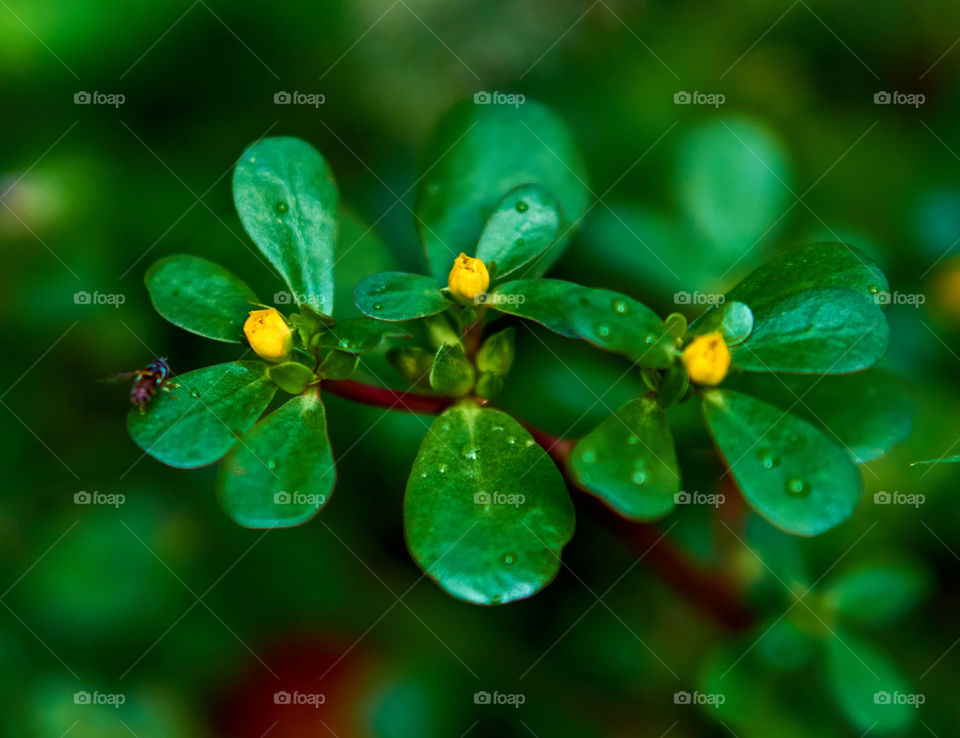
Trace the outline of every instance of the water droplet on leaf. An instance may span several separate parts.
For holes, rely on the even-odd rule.
[[[511,435],[512,436],[507,436],[505,440],[510,445],[515,445],[517,441],[516,437]]]
[[[518,201],[515,206],[518,212],[522,213],[526,212],[529,208],[528,204],[523,201]]]
[[[618,313],[623,314],[628,312],[629,308],[628,303],[623,299],[617,298],[612,301],[612,306],[614,310]]]
[[[199,398],[200,396],[200,392],[196,389],[191,389],[190,392],[190,396],[194,398]]]
[[[289,209],[288,203],[280,201],[276,203],[275,208],[278,214],[282,214],[287,213]]]
[[[512,565],[516,561],[517,557],[515,553],[509,552],[503,555],[503,562],[508,565]]]
[[[378,302],[373,304],[372,307],[373,310],[378,311],[382,310],[384,306],[383,305],[383,304]]]
[[[607,337],[610,333],[610,327],[606,324],[599,324],[597,327],[597,334],[602,337]]]
[[[810,485],[803,480],[798,478],[792,478],[787,481],[786,490],[789,495],[796,497],[804,497],[810,494]]]

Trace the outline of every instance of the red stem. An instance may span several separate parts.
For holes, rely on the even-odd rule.
[[[642,556],[663,579],[699,610],[707,612],[721,624],[734,631],[749,627],[753,620],[733,582],[725,574],[706,570],[696,565],[653,524],[633,522],[621,517],[576,483],[569,473],[569,457],[575,443],[574,439],[560,439],[541,429],[521,421],[534,439],[553,459],[570,489],[583,493],[582,498],[592,514],[611,530],[631,549]],[[421,414],[439,414],[457,401],[451,398],[405,392],[367,385],[353,380],[323,380],[322,389],[343,398],[373,406]]]

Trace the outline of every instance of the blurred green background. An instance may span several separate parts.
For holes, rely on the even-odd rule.
[[[960,7],[954,2],[649,2],[319,2],[255,3],[7,0],[0,2],[0,77],[3,93],[0,222],[5,482],[0,509],[0,733],[13,736],[595,736],[769,735],[775,714],[777,735],[855,735],[812,665],[782,673],[786,657],[760,637],[791,601],[745,545],[799,562],[810,584],[830,570],[879,556],[910,557],[931,582],[924,603],[871,637],[926,699],[907,735],[956,735],[958,533],[956,467],[909,467],[910,461],[958,453],[960,318]],[[263,295],[281,288],[260,266],[232,208],[228,174],[243,148],[266,133],[302,136],[320,149],[334,167],[343,202],[387,244],[368,268],[424,269],[411,211],[430,127],[449,104],[482,90],[521,93],[553,107],[570,125],[582,147],[596,202],[553,275],[627,292],[666,315],[678,290],[718,292],[786,245],[817,239],[848,241],[870,253],[886,271],[896,293],[925,298],[889,307],[892,344],[884,365],[910,381],[919,411],[911,440],[864,469],[866,495],[854,520],[815,540],[789,539],[731,504],[718,521],[691,505],[659,526],[698,560],[724,571],[747,591],[755,628],[731,632],[636,560],[645,549],[605,528],[579,500],[578,529],[556,583],[532,599],[495,610],[459,603],[422,577],[403,546],[400,509],[406,474],[424,431],[423,420],[329,400],[330,428],[341,480],[329,507],[303,528],[265,533],[232,526],[213,497],[214,468],[182,473],[144,457],[125,434],[126,392],[92,380],[166,355],[177,372],[233,358],[237,351],[180,332],[152,312],[141,278],[148,265],[163,255],[186,251],[221,262]],[[526,334],[502,404],[556,433],[583,434],[641,386],[632,376],[595,401],[624,372],[625,364],[559,338]],[[756,695],[749,714],[730,717],[710,708],[675,704],[674,693],[701,686],[712,654],[729,652],[730,680]],[[693,418],[682,454],[687,485],[709,489],[719,471]],[[273,704],[278,690],[325,694],[322,709]],[[874,492],[924,494],[922,506],[874,505]],[[478,691],[524,695],[521,707],[474,704]],[[121,506],[74,504],[80,491],[125,495]],[[279,91],[325,95],[323,105],[274,104]],[[875,104],[877,92],[923,94],[923,104]],[[75,704],[80,693],[122,695],[123,706]],[[121,105],[74,103],[78,92],[125,96]],[[724,96],[722,105],[674,103],[681,92]],[[122,296],[122,305],[77,303],[78,292]]]

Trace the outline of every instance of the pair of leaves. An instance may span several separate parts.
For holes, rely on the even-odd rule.
[[[267,365],[257,360],[216,365],[179,375],[173,380],[179,387],[155,397],[144,416],[133,408],[128,417],[128,429],[132,438],[144,451],[165,464],[181,468],[197,468],[225,458],[218,482],[219,497],[228,514],[239,524],[250,527],[296,526],[313,516],[328,499],[335,480],[332,453],[327,436],[324,406],[315,392],[294,397],[264,419],[257,421],[274,397],[277,386],[270,380]]]
[[[535,259],[527,276],[539,276],[555,261],[585,210],[588,199],[585,169],[571,134],[562,121],[548,109],[530,100],[517,107],[505,105],[478,105],[469,100],[457,104],[441,118],[427,146],[425,162],[430,166],[418,193],[416,211],[431,273],[439,281],[444,284],[454,258],[462,252],[497,261],[501,276]],[[530,186],[525,190],[510,191],[522,186]],[[521,201],[528,209],[515,207]]]
[[[537,322],[551,330],[567,337],[583,339],[604,350],[621,354],[645,368],[666,368],[672,364],[676,353],[674,337],[655,313],[641,303],[623,294],[603,289],[588,288],[569,282],[552,279],[532,279],[508,282],[498,287],[491,296],[491,306],[498,310]]]
[[[291,292],[292,302],[308,304],[321,314],[331,315],[333,307],[333,268],[338,216],[337,191],[330,171],[324,159],[312,146],[297,138],[268,138],[254,144],[244,152],[234,171],[233,186],[235,204],[243,225],[260,250],[281,275]],[[145,280],[155,308],[166,319],[184,329],[215,340],[240,343],[243,324],[252,305],[258,303],[256,296],[244,282],[222,267],[202,258],[185,255],[174,255],[158,261],[147,272]]]
[[[453,596],[478,604],[500,604],[530,596],[548,584],[560,569],[560,552],[573,535],[574,513],[562,476],[552,461],[522,426],[505,413],[464,402],[445,411],[433,422],[414,462],[404,498],[404,530],[410,554],[432,579]]]

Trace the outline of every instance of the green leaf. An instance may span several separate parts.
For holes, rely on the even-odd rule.
[[[450,304],[444,296],[436,280],[427,276],[402,272],[388,272],[372,275],[362,280],[356,287],[354,294],[355,302],[360,311],[373,318],[384,321],[406,321],[439,313],[446,309]]]
[[[870,301],[876,302],[875,295],[889,291],[889,285],[885,276],[878,266],[860,250],[844,243],[816,243],[790,249],[755,270],[738,284],[726,295],[727,301],[736,300],[746,303],[756,313],[759,309],[810,289],[831,287],[854,290]]]
[[[551,279],[534,279],[509,282],[498,287],[490,297],[491,308],[532,320],[566,337],[583,339],[604,350],[620,353],[645,368],[666,368],[672,364],[676,351],[674,339],[664,324],[654,312],[641,303],[625,295],[608,290],[587,288],[570,282]]]
[[[477,354],[476,359],[477,369],[482,372],[491,372],[503,377],[508,374],[513,362],[515,353],[515,331],[514,327],[509,327],[492,335],[486,339]]]
[[[337,349],[349,353],[367,353],[377,348],[383,340],[389,337],[410,338],[411,334],[398,325],[369,319],[365,317],[343,319],[337,322],[313,338],[313,346],[321,348]]]
[[[772,669],[779,671],[792,671],[808,663],[817,651],[818,640],[788,618],[779,618],[768,625],[764,623],[758,631],[764,635],[756,642],[758,656]]]
[[[476,374],[474,367],[465,357],[462,350],[459,346],[444,344],[437,351],[429,376],[430,385],[436,391],[443,394],[456,397],[467,394],[474,385]]]
[[[886,350],[889,337],[889,328],[881,308],[858,293],[847,289],[828,288],[808,290],[785,298],[775,304],[753,310],[754,322],[753,331],[745,342],[731,348],[733,365],[751,371],[773,371],[826,374],[848,373],[868,368],[881,359]]]
[[[879,733],[904,731],[913,723],[917,711],[916,707],[900,700],[918,697],[922,699],[922,695],[913,695],[907,682],[897,667],[882,654],[841,630],[828,641],[827,658],[827,682],[849,721],[856,730]]]
[[[258,300],[250,288],[238,278],[222,267],[208,260],[188,255],[173,255],[157,261],[146,271],[145,282],[153,304],[158,313],[172,323],[186,330],[211,339],[235,343],[241,343],[244,322]]]
[[[577,443],[571,455],[571,471],[579,484],[601,499],[619,514],[633,520],[651,520],[664,516],[674,508],[676,495],[680,490],[680,476],[672,436],[662,407],[651,397],[639,397],[629,402]]]
[[[134,408],[127,417],[128,431],[135,443],[147,453],[165,464],[181,468],[194,468],[215,462],[226,454],[236,442],[238,435],[246,431],[266,409],[278,388],[269,379],[266,365],[258,361],[244,361],[216,365],[178,375],[172,381],[180,386],[169,393],[159,391],[143,416]]]
[[[930,583],[927,571],[916,562],[906,559],[863,562],[834,577],[824,591],[825,602],[835,613],[849,621],[867,625],[877,625],[886,624],[901,617],[927,592]]]
[[[226,457],[220,469],[217,485],[219,501],[232,520],[245,527],[264,528],[296,526],[307,522],[326,504],[334,488],[336,473],[327,430],[324,406],[316,392],[310,392],[293,398],[252,427]]]
[[[784,147],[769,130],[745,118],[725,120],[712,120],[694,127],[681,138],[676,159],[676,181],[679,205],[716,246],[732,256],[752,247],[771,227],[787,208],[790,201],[790,166]]]
[[[333,313],[333,269],[338,220],[338,195],[331,171],[321,154],[306,142],[292,137],[265,138],[247,149],[236,165],[233,176],[233,191],[235,206],[246,231],[284,280],[299,304],[304,302],[327,316]]]
[[[731,347],[745,341],[752,333],[754,326],[754,316],[752,310],[744,303],[737,301],[730,301],[706,312],[691,326],[693,334],[698,336],[717,331],[722,334],[727,345]]]
[[[524,428],[503,412],[466,403],[448,409],[433,422],[411,470],[404,501],[404,523],[407,545],[414,559],[434,581],[455,597],[479,604],[500,604],[533,595],[551,581],[560,568],[560,554],[574,531],[574,512],[560,472]]]
[[[286,362],[269,366],[270,379],[283,390],[291,394],[299,394],[305,391],[308,386],[318,379],[313,372],[306,366],[298,362]]]
[[[476,256],[485,263],[496,262],[496,278],[500,280],[532,262],[548,250],[558,236],[561,223],[560,205],[546,189],[538,185],[527,184],[515,188],[505,195],[486,224],[477,247]]]
[[[752,373],[742,375],[731,382],[730,387],[794,414],[825,430],[827,435],[843,446],[857,463],[864,463],[883,456],[910,434],[915,413],[915,403],[904,380],[894,374],[874,368],[857,374],[831,376],[785,375]]]
[[[460,252],[472,254],[488,221],[508,192],[519,185],[529,184],[542,186],[559,202],[563,219],[561,226],[562,237],[538,263],[529,276],[539,276],[555,261],[586,208],[589,192],[585,184],[585,168],[569,130],[552,111],[530,100],[517,107],[502,105],[481,105],[465,100],[457,104],[441,118],[428,144],[425,159],[428,169],[418,194],[416,209],[421,236],[425,246],[431,273],[444,284],[453,261]]]
[[[860,496],[861,480],[859,472],[846,452],[809,423],[772,406],[731,390],[712,390],[704,393],[703,410],[708,428],[748,503],[769,522],[790,533],[809,536],[820,534],[851,517]]]

